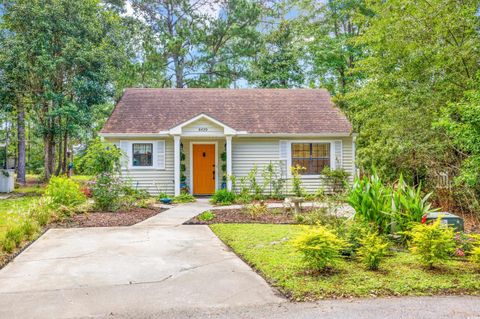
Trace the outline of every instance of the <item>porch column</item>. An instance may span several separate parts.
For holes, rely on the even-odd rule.
[[[230,176],[231,178],[232,172],[232,136],[226,136],[226,164],[227,184],[227,190],[231,191],[232,189],[232,182]]]
[[[180,136],[175,134],[174,139],[174,195],[176,196],[180,195]]]

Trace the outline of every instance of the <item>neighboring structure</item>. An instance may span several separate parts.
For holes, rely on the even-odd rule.
[[[231,179],[224,177],[234,175],[237,181],[247,175],[255,165],[258,169],[257,179],[262,182],[262,171],[267,164],[273,163],[284,178],[291,178],[290,167],[298,164],[307,168],[302,174],[303,188],[314,193],[321,185],[320,173],[324,166],[344,169],[350,173],[352,179],[355,173],[355,147],[351,124],[340,110],[335,108],[327,91],[318,89],[127,89],[100,133],[106,140],[115,143],[127,154],[122,171],[124,176],[130,178],[134,185],[153,193],[164,192],[177,195],[184,189],[196,195],[211,194],[222,187],[232,188]]]

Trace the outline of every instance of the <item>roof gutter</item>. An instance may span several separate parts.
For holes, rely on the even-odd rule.
[[[240,134],[236,136],[238,137],[347,137],[354,136],[354,134],[352,133],[343,132],[340,132],[336,133],[252,133]]]
[[[244,131],[240,131],[232,135],[239,137],[355,137],[359,134],[355,133],[340,132],[336,133],[249,133]],[[158,133],[99,133],[100,136],[106,138],[147,138],[166,137],[170,137],[175,135],[168,131],[163,131]],[[224,135],[230,135],[229,133]],[[208,135],[204,136],[208,138]],[[192,137],[190,136],[184,136],[187,137]],[[178,135],[182,136],[181,134]]]
[[[100,136],[106,138],[149,138],[162,137],[166,137],[170,136],[167,131],[166,133],[161,132],[159,133],[99,133]]]

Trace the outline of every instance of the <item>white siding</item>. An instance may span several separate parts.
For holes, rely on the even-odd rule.
[[[280,140],[288,140],[284,138],[280,139],[276,138],[234,138],[232,147],[233,173],[237,179],[237,186],[241,177],[246,176],[256,163],[258,169],[257,180],[259,183],[263,183],[262,170],[271,162],[276,164],[281,159],[280,144]],[[341,158],[342,162],[342,167],[351,174],[349,180],[353,182],[353,168],[352,145],[352,137],[338,138],[322,139],[316,138],[311,141],[342,141],[342,154]],[[319,177],[312,177],[304,176],[302,179],[303,187],[308,192],[312,193],[318,190],[319,187],[325,187]],[[291,180],[287,180],[287,188],[291,190]],[[307,141],[308,139],[302,138],[301,141]],[[287,141],[294,141],[294,139],[290,139]]]
[[[173,139],[161,139],[165,141],[165,169],[134,169],[122,168],[122,177],[126,182],[131,183],[132,187],[147,190],[150,194],[155,195],[161,192],[166,192],[172,196],[174,192],[173,151]],[[118,140],[108,140],[109,142],[118,143]],[[161,156],[163,160],[164,155],[157,152],[157,156]]]
[[[232,167],[233,173],[237,178],[237,185],[240,178],[247,175],[256,163],[258,170],[257,179],[259,183],[263,183],[262,174],[262,169],[271,162],[276,164],[280,159],[280,140],[288,140],[284,138],[241,138],[235,137],[232,142]],[[173,138],[165,139],[165,169],[122,169],[122,173],[125,180],[131,182],[132,186],[147,190],[153,195],[163,192],[173,195],[174,191],[173,152]],[[210,141],[218,143],[218,186],[220,189],[222,177],[221,164],[222,166],[221,155],[224,150],[225,139],[221,138],[215,139],[194,139],[182,138],[181,141],[183,145],[186,157],[184,163],[186,167],[187,184],[190,185],[190,142],[195,141]],[[342,167],[351,175],[349,179],[352,183],[354,170],[352,140],[351,136],[346,138],[310,139],[313,141],[325,140],[326,141],[342,141]],[[309,192],[315,192],[318,188],[322,186],[321,180],[317,177],[303,177],[302,180],[304,189]],[[111,139],[108,141],[118,144],[118,140]],[[290,190],[291,184],[290,179],[286,185]],[[301,141],[307,141],[308,139],[302,137]],[[287,139],[291,142],[295,139]]]

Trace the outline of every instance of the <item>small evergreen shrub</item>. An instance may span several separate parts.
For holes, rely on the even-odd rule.
[[[236,198],[236,194],[226,189],[220,189],[215,192],[211,199],[211,202],[215,204],[226,205],[230,205],[235,202]]]
[[[318,226],[311,228],[309,228],[292,241],[295,249],[303,255],[303,259],[307,266],[311,269],[320,271],[326,269],[327,267],[334,266],[341,257],[341,252],[347,245],[347,243],[325,227],[323,226]]]
[[[183,193],[179,195],[174,197],[173,199],[173,203],[182,203],[195,202],[196,200],[194,196],[188,193]]]
[[[410,233],[411,238],[411,252],[419,257],[421,263],[430,268],[433,268],[435,263],[440,263],[450,258],[450,256],[454,253],[455,249],[454,230],[446,225],[442,225],[440,218],[432,224],[419,224],[413,227]]]
[[[260,201],[260,203],[254,203],[246,205],[245,208],[246,212],[249,214],[252,219],[255,219],[259,217],[268,213],[268,207],[264,201]]]
[[[85,194],[81,192],[79,184],[66,177],[62,176],[52,177],[49,182],[46,188],[45,192],[45,196],[48,196],[51,200],[51,204],[55,207],[64,206],[68,208],[72,208],[85,202],[86,200]]]
[[[381,260],[383,259],[387,252],[389,244],[380,236],[375,232],[371,232],[361,239],[360,240],[361,247],[358,250],[358,254],[361,260],[369,270],[378,270]]]
[[[198,219],[202,221],[210,221],[214,219],[215,218],[215,214],[213,212],[209,211],[206,211],[199,215]]]

